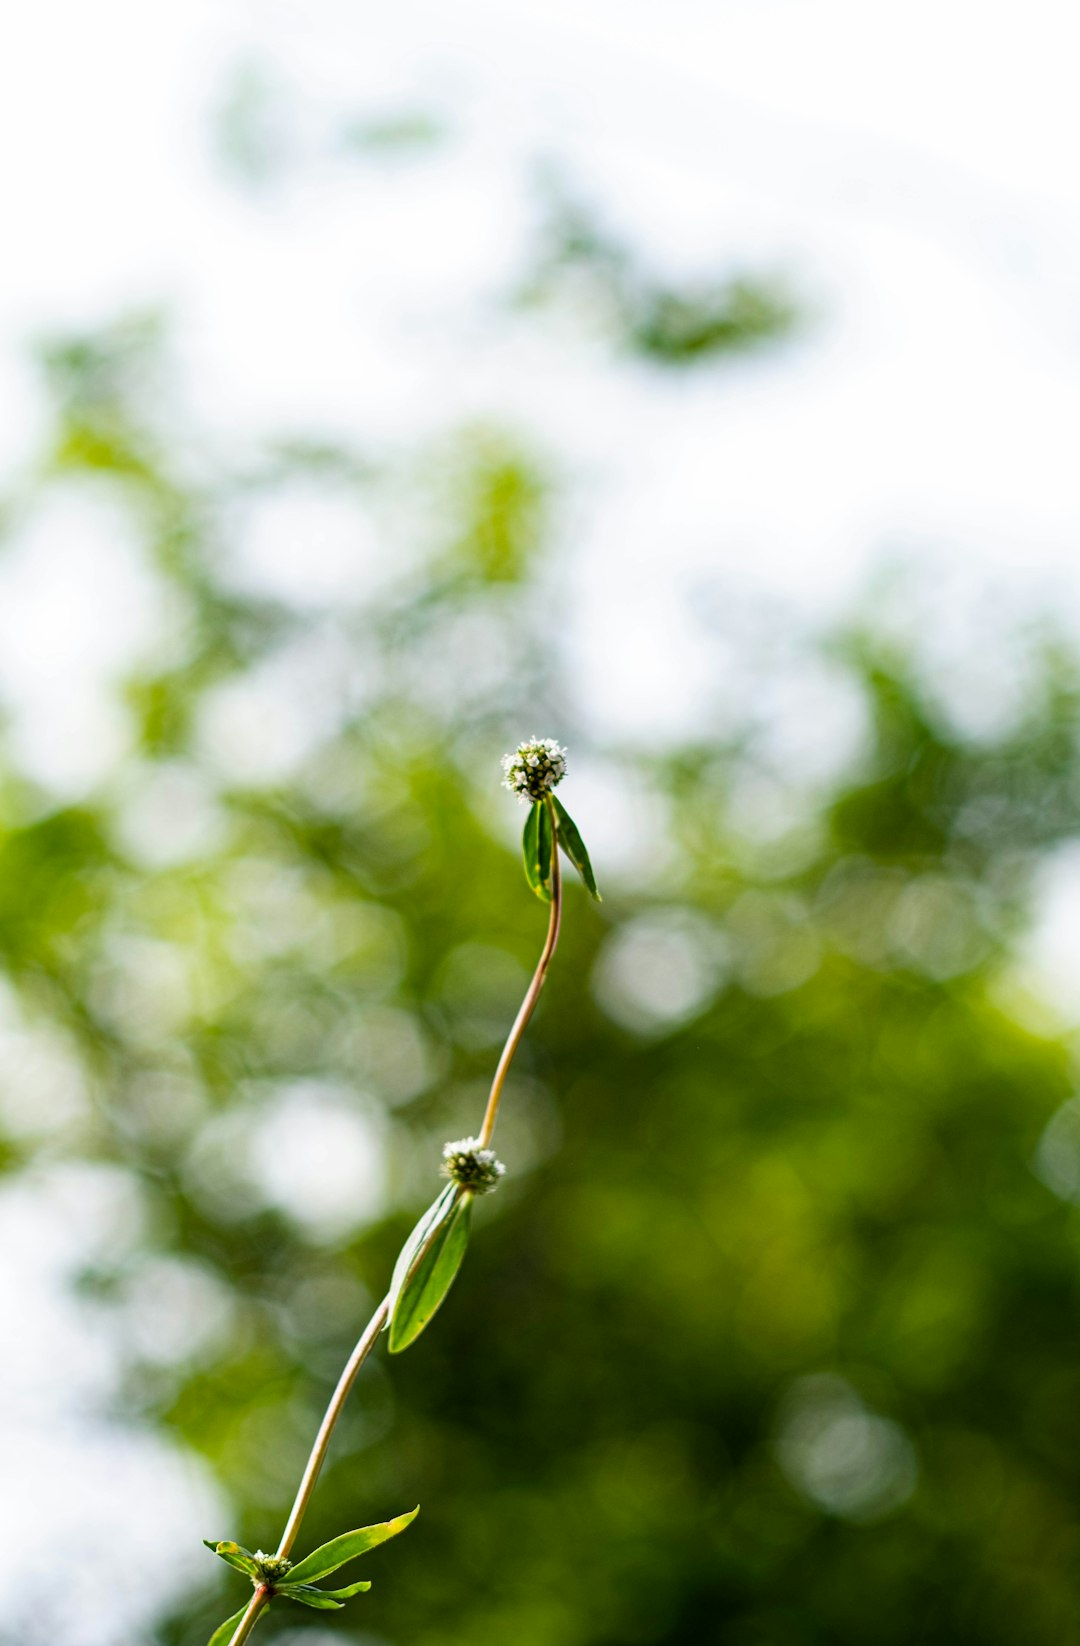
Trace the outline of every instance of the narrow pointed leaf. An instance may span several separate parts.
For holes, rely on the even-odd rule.
[[[249,1577],[256,1578],[260,1575],[258,1566],[251,1552],[232,1541],[212,1541],[203,1539],[204,1545],[220,1558]]]
[[[245,1614],[248,1602],[217,1628],[206,1646],[228,1646],[237,1627]]]
[[[328,1609],[332,1606],[338,1606],[346,1599],[370,1590],[372,1586],[371,1581],[362,1581],[337,1590],[325,1590],[309,1584],[294,1585],[287,1583],[278,1585],[275,1592],[279,1595],[300,1601],[317,1609]]]
[[[389,1349],[392,1354],[401,1352],[414,1341],[431,1319],[446,1296],[463,1259],[469,1236],[472,1196],[450,1183],[414,1230],[396,1264],[389,1296]]]
[[[542,802],[538,808],[540,814],[538,824],[538,868],[540,883],[540,894],[546,901],[550,901],[553,895],[552,872],[552,861],[554,853],[554,831],[550,806]]]
[[[342,1609],[342,1603],[327,1593],[311,1585],[286,1583],[276,1587],[276,1594],[297,1601],[315,1609]]]
[[[344,1533],[311,1553],[290,1570],[287,1583],[306,1585],[336,1570],[342,1565],[402,1532],[416,1517],[419,1512],[418,1506],[412,1511],[385,1522]]]
[[[550,817],[545,806],[539,802],[534,802],[526,819],[523,835],[522,850],[526,877],[529,885],[537,896],[545,900],[550,900]],[[546,845],[547,863],[545,868],[542,855]]]
[[[588,891],[597,901],[601,901],[595,878],[587,850],[576,826],[557,797],[552,797],[557,816],[559,840],[566,854],[579,873]]]
[[[469,1238],[473,1195],[454,1186],[454,1194],[444,1215],[425,1244],[418,1250],[415,1261],[403,1278],[390,1318],[389,1350],[391,1354],[400,1353],[414,1342],[433,1317],[444,1300],[463,1261]]]
[[[457,1194],[456,1185],[449,1183],[417,1222],[403,1246],[394,1266],[388,1297],[387,1330],[391,1328],[397,1303],[406,1281],[441,1224],[451,1213]]]

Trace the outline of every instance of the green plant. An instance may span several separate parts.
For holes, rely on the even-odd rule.
[[[336,1590],[320,1589],[315,1581],[404,1530],[418,1514],[417,1508],[392,1520],[341,1534],[294,1564],[289,1557],[311,1499],[335,1429],[357,1375],[383,1330],[389,1331],[389,1353],[400,1353],[418,1338],[445,1299],[463,1261],[470,1231],[473,1198],[494,1189],[506,1170],[490,1148],[507,1073],[542,989],[559,938],[562,904],[559,848],[578,870],[591,897],[600,898],[588,853],[573,821],[552,791],[566,773],[566,752],[553,740],[532,738],[503,760],[505,786],[530,805],[522,840],[527,883],[550,907],[547,932],[537,965],[497,1064],[479,1135],[446,1143],[441,1167],[448,1183],[412,1230],[396,1262],[388,1292],[361,1335],[337,1383],[312,1448],[282,1537],[274,1555],[249,1550],[233,1541],[204,1541],[214,1554],[250,1579],[254,1592],[248,1603],[215,1629],[208,1646],[241,1646],[273,1600],[286,1599],[320,1610],[340,1609],[346,1600],[371,1587],[363,1581]]]

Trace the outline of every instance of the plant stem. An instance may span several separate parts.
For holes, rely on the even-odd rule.
[[[386,1321],[389,1299],[384,1299],[361,1335],[340,1377],[320,1426],[277,1551],[278,1558],[286,1557],[290,1551],[311,1498],[335,1428],[360,1368],[371,1351]],[[230,1646],[241,1646],[251,1633],[270,1596],[265,1586],[259,1586],[230,1641]]]
[[[269,1592],[265,1585],[260,1585],[256,1589],[248,1606],[230,1642],[230,1646],[242,1646],[242,1642],[247,1640],[268,1600]]]
[[[561,920],[562,890],[557,822],[551,800],[548,796],[544,802],[549,811],[552,833],[552,897],[547,935],[535,972],[508,1037],[495,1072],[479,1138],[480,1146],[489,1147],[494,1130],[501,1094],[513,1058],[536,1004],[558,941]]]
[[[384,1299],[366,1327],[341,1375],[325,1414],[310,1455],[284,1532],[277,1551],[278,1558],[288,1557],[314,1490],[333,1432],[360,1368],[373,1347],[386,1322],[389,1299]]]
[[[357,1375],[387,1321],[389,1298],[383,1300],[361,1335],[339,1379],[320,1426],[277,1551],[278,1558],[288,1557],[310,1502],[335,1428]],[[502,1090],[514,1056],[537,1001],[557,945],[561,921],[562,888],[556,818],[549,798],[545,801],[551,817],[553,850],[551,906],[547,933],[537,966],[496,1068],[479,1139],[482,1146],[488,1147],[493,1133]],[[271,1597],[272,1590],[262,1585],[258,1586],[228,1646],[243,1646]]]

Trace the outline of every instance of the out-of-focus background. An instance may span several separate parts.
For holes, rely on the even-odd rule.
[[[497,1141],[509,1168],[440,1319],[407,1355],[365,1367],[310,1515],[305,1542],[423,1503],[416,1526],[368,1562],[376,1587],[338,1618],[274,1613],[262,1632],[307,1646],[911,1646],[1064,1646],[1080,1640],[1080,1104],[1075,1093],[1080,958],[1079,109],[1065,4],[700,0],[365,5],[42,3],[9,24],[0,72],[5,249],[0,276],[0,1167],[0,1513],[3,1646],[200,1646],[244,1590],[199,1544],[205,1535],[273,1547],[328,1391],[436,1177],[441,1141],[476,1129],[490,1072],[543,934],[515,853],[522,812],[498,785],[500,753],[532,732],[570,745],[565,797],[591,847],[605,903],[569,889],[562,952],[514,1073]]]

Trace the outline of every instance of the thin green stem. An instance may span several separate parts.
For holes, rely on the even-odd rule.
[[[269,1589],[264,1585],[258,1585],[248,1606],[230,1642],[230,1646],[240,1646],[248,1639],[269,1599]]]
[[[357,1375],[387,1321],[389,1298],[382,1302],[359,1339],[341,1375],[322,1420],[277,1551],[279,1559],[289,1555],[312,1496],[335,1429]],[[508,1037],[495,1072],[480,1135],[481,1146],[488,1147],[493,1134],[501,1095],[512,1060],[534,1009],[557,945],[561,921],[562,891],[557,820],[549,797],[546,801],[552,826],[552,897],[547,934],[535,972]],[[228,1646],[243,1646],[272,1596],[265,1584],[258,1586]]]
[[[276,1556],[283,1558],[289,1555],[312,1495],[328,1449],[333,1432],[360,1368],[371,1351],[386,1322],[389,1299],[384,1298],[359,1339],[341,1375],[325,1414],[310,1455]]]
[[[278,1558],[288,1557],[312,1496],[335,1429],[359,1370],[370,1353],[387,1319],[388,1299],[384,1299],[361,1335],[340,1377],[325,1413],[310,1454],[277,1553]],[[256,1591],[230,1642],[230,1646],[240,1646],[248,1638],[269,1598],[269,1591],[261,1585]]]
[[[479,1137],[480,1146],[489,1147],[493,1135],[502,1092],[509,1069],[521,1039],[535,1007],[557,945],[561,921],[562,889],[557,821],[549,795],[544,802],[548,809],[552,832],[552,896],[547,934],[536,969],[505,1045],[495,1072]]]

